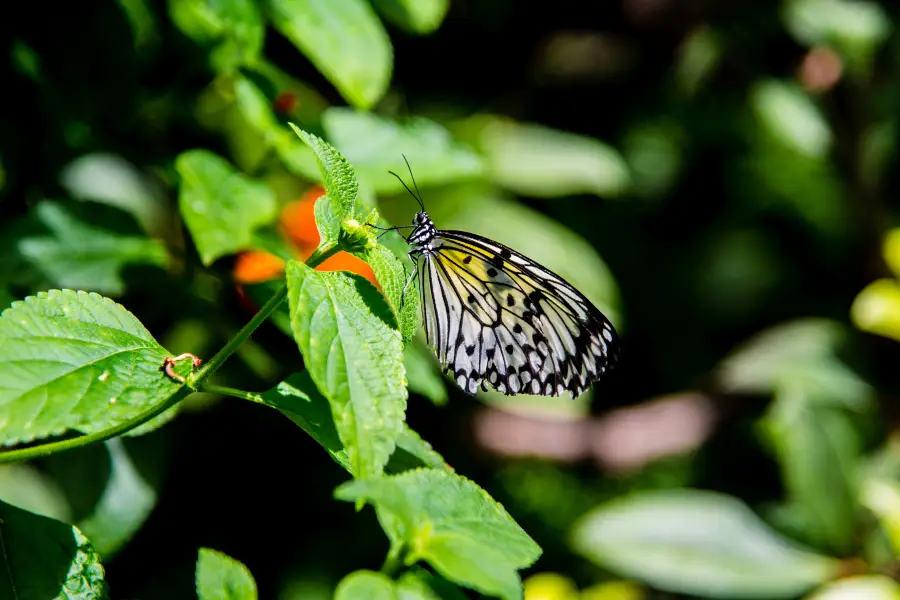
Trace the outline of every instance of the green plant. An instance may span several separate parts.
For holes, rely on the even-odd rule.
[[[409,584],[390,577],[422,561],[449,581],[506,599],[522,595],[518,570],[533,564],[541,549],[486,492],[448,467],[436,452],[404,424],[407,395],[403,348],[417,327],[417,303],[407,297],[401,310],[401,294],[406,275],[399,258],[375,241],[374,230],[366,226],[379,218],[374,210],[364,217],[357,203],[358,185],[351,166],[342,155],[313,134],[296,132],[314,150],[327,193],[318,200],[316,212],[322,243],[306,262],[292,261],[287,264],[286,280],[249,322],[221,350],[194,372],[191,360],[178,362],[173,373],[164,372],[172,357],[125,308],[102,296],[57,289],[17,302],[0,317],[0,377],[6,386],[0,403],[10,408],[3,421],[3,445],[23,443],[73,429],[84,436],[3,452],[0,461],[24,460],[124,435],[147,432],[172,417],[175,406],[194,392],[214,392],[275,407],[316,439],[356,479],[335,491],[337,499],[373,505],[392,545],[380,575],[362,572],[349,575],[339,589],[338,598],[372,597]],[[307,369],[262,395],[209,382],[235,350],[287,299],[292,330]],[[205,214],[216,200],[195,190],[209,190],[209,182],[228,183],[229,194],[218,220],[187,218],[202,257],[223,252],[220,232],[255,224],[229,211],[227,204],[255,191],[240,175],[228,173],[218,158],[202,153],[186,153],[177,162],[185,182],[183,194],[192,209]],[[314,268],[339,250],[359,255],[371,265],[386,295],[363,278],[347,272],[318,273]],[[48,585],[14,547],[10,578],[17,586]],[[90,576],[77,575],[96,587],[102,583],[103,571],[97,562]],[[68,554],[73,565],[82,563],[83,544]],[[31,544],[63,544],[62,536],[48,536]],[[22,512],[7,506],[11,527],[21,518]],[[236,597],[249,598],[255,594],[251,580]],[[198,569],[198,586],[206,585],[200,574],[206,570],[202,553]],[[418,578],[415,585],[427,587],[428,578]],[[66,569],[65,586],[71,585],[72,573]]]

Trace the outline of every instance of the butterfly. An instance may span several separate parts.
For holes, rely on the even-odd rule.
[[[392,171],[420,205],[411,225],[386,228],[384,232],[408,228],[413,230],[404,239],[410,247],[408,255],[416,267],[406,285],[418,278],[426,340],[436,354],[441,366],[468,395],[490,387],[507,395],[525,394],[558,396],[567,391],[574,399],[611,368],[618,358],[619,337],[609,319],[568,282],[537,262],[498,242],[468,232],[437,229],[429,217],[410,168],[416,194]]]

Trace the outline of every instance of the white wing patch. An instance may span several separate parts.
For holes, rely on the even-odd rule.
[[[557,396],[567,391],[575,398],[615,363],[618,343],[614,327],[594,306],[562,278],[517,252],[479,236],[457,231],[438,231],[431,252],[421,254],[418,263],[426,336],[444,369],[451,374],[462,389],[472,395],[480,385],[484,390],[489,386],[508,395],[519,393]]]

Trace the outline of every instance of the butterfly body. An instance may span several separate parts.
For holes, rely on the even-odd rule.
[[[414,216],[411,234],[405,239],[410,246],[409,255],[416,265],[426,337],[444,370],[452,375],[458,385],[469,394],[489,386],[507,395],[526,394],[557,396],[567,391],[574,398],[614,365],[618,352],[618,337],[610,321],[579,292],[559,276],[525,256],[497,242],[467,232],[436,229],[424,209]]]

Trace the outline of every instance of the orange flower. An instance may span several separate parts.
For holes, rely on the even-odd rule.
[[[315,222],[314,207],[316,202],[325,192],[321,185],[314,185],[300,199],[286,205],[280,214],[280,224],[282,232],[293,248],[298,260],[306,260],[319,245],[320,238]],[[264,251],[253,250],[242,253],[238,256],[232,273],[242,293],[240,285],[261,283],[281,276],[284,271],[284,261],[280,258]],[[320,271],[346,270],[361,275],[377,286],[377,281],[370,267],[362,260],[345,252],[339,252],[322,263],[316,269]]]
[[[238,255],[233,271],[234,278],[237,282],[243,284],[255,284],[275,279],[283,274],[285,264],[282,259],[267,252],[251,250]]]
[[[287,205],[282,211],[280,219],[281,228],[285,235],[294,245],[299,259],[306,260],[318,246],[320,241],[319,233],[315,223],[314,207],[316,202],[326,191],[319,185],[315,185],[298,200]],[[361,275],[377,286],[377,282],[370,266],[360,259],[345,252],[340,252],[319,265],[315,270],[324,271],[347,270]]]
[[[299,249],[301,254],[309,255],[319,244],[319,234],[315,224],[314,206],[319,197],[325,194],[324,188],[320,185],[315,185],[306,192],[300,199],[285,206],[280,216],[280,222],[281,228],[286,237]]]

